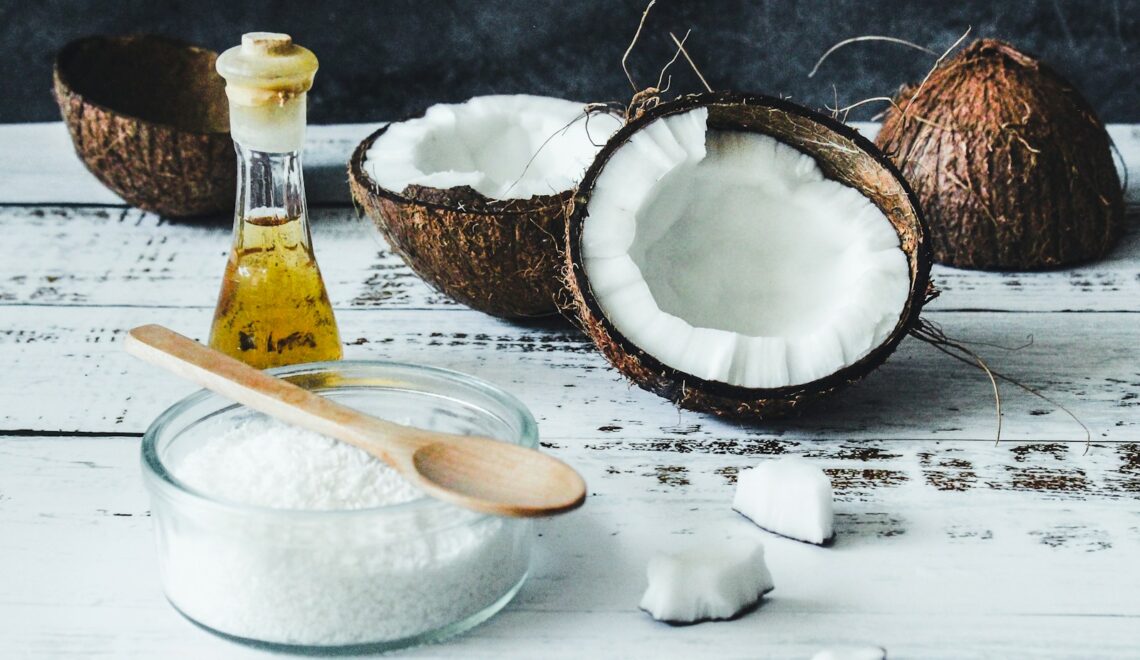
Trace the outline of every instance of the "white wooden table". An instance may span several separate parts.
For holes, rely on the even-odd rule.
[[[968,341],[1030,346],[1014,352],[979,346],[996,368],[1035,386],[1075,412],[1092,430],[1093,444],[1086,454],[1082,430],[1060,410],[1009,386],[1005,390],[1005,439],[995,447],[993,404],[985,377],[912,339],[865,381],[799,421],[740,426],[684,411],[625,383],[577,332],[557,322],[513,326],[451,303],[422,284],[348,207],[343,162],[369,125],[312,128],[306,159],[316,247],[350,358],[391,359],[454,368],[494,381],[524,399],[539,420],[544,446],[583,471],[592,495],[580,511],[541,523],[532,577],[513,603],[490,622],[449,643],[410,651],[410,657],[808,657],[828,645],[865,644],[887,647],[891,657],[1140,657],[1140,225],[1140,125],[1111,128],[1131,168],[1129,228],[1118,249],[1102,261],[1069,270],[1031,274],[976,273],[935,267],[934,277],[944,293],[925,313],[954,336]],[[97,184],[75,159],[61,124],[0,126],[0,592],[0,657],[245,658],[264,654],[215,638],[182,619],[162,598],[138,457],[139,438],[154,416],[193,388],[123,354],[119,340],[132,325],[157,321],[201,339],[206,335],[229,242],[229,223],[173,222],[129,208]],[[777,586],[759,610],[737,621],[676,628],[654,622],[637,609],[647,558],[655,551],[706,537],[762,535]],[[804,454],[829,470],[837,491],[838,541],[829,549],[806,546],[758,532],[729,508],[735,471],[779,454]]]

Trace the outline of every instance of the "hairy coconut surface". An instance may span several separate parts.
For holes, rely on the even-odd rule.
[[[1105,128],[1085,99],[1055,71],[1004,42],[980,39],[937,68],[921,88],[904,87],[875,141],[897,164],[920,198],[930,231],[934,257],[939,262],[966,268],[1023,270],[1054,267],[1098,258],[1111,248],[1123,229],[1124,201]]]
[[[54,72],[54,92],[78,154],[88,168],[100,181],[132,205],[169,216],[180,217],[232,210],[235,201],[236,163],[229,131],[228,106],[222,78],[213,70],[217,55],[211,51],[163,37],[146,35],[122,37],[89,37],[69,43],[57,55]]]
[[[542,97],[520,96],[479,97],[463,104],[433,106],[424,116],[384,127],[360,143],[349,163],[350,186],[357,207],[377,226],[391,247],[428,283],[462,304],[504,318],[536,317],[557,313],[562,292],[561,276],[565,205],[570,201],[574,185],[606,139],[621,123],[611,115],[584,116],[582,104]]]
[[[791,103],[767,97],[714,93],[684,97],[648,110],[616,134],[597,156],[575,196],[567,228],[566,281],[582,326],[614,366],[640,386],[688,408],[741,417],[770,417],[799,412],[807,403],[859,379],[883,362],[917,320],[927,289],[930,259],[917,201],[893,165],[871,143],[846,126]]]

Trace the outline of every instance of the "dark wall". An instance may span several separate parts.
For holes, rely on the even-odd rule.
[[[285,31],[316,52],[322,65],[311,99],[311,123],[371,121],[404,117],[438,101],[458,101],[477,94],[527,92],[590,101],[628,100],[631,91],[619,64],[644,6],[642,0],[439,0],[367,2],[243,2],[236,0],[121,2],[65,2],[58,0],[0,0],[0,50],[6,72],[0,97],[0,122],[45,121],[59,116],[50,96],[50,69],[55,50],[71,39],[91,33],[159,32],[221,50],[237,42],[242,32],[253,30]],[[692,30],[687,47],[713,87],[786,95],[814,107],[892,93],[901,83],[921,78],[935,59],[920,52],[885,43],[862,43],[837,52],[813,79],[806,78],[813,63],[830,45],[854,35],[873,34],[899,36],[942,52],[972,25],[971,37],[999,37],[1041,57],[1071,79],[1108,122],[1140,122],[1140,0],[986,2],[917,2],[860,0],[764,1],[751,2],[659,0],[629,61],[639,86],[651,85],[674,51],[667,32]],[[699,85],[682,61],[674,66],[674,91],[695,91]],[[873,113],[864,107],[851,118],[865,118]]]

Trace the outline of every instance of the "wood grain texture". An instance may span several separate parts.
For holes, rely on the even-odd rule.
[[[0,206],[0,230],[4,236],[4,265],[0,273],[0,304],[175,307],[214,307],[229,248],[232,219],[175,223],[128,207]],[[1061,311],[1140,311],[1140,200],[1140,190],[1126,220],[1126,234],[1107,258],[1073,269],[1027,273],[988,273],[935,266],[931,277],[943,294],[924,309],[1044,312]],[[318,208],[311,210],[314,244],[328,292],[335,307],[429,310],[460,306],[423,283],[382,240],[376,231],[349,208]]]
[[[406,653],[410,657],[807,657],[826,645],[858,643],[886,646],[891,657],[1135,657],[1140,641],[1140,380],[1140,228],[1135,217],[1139,174],[1132,176],[1125,238],[1106,259],[1072,270],[1010,275],[935,268],[933,276],[944,292],[926,314],[952,335],[972,342],[994,367],[1033,385],[1080,416],[1095,438],[1086,454],[1081,429],[1054,406],[1006,386],[1005,440],[995,447],[993,407],[985,377],[910,338],[882,368],[809,417],[793,422],[742,426],[687,412],[625,383],[575,329],[555,321],[525,325],[505,323],[449,302],[420,282],[348,208],[315,208],[314,241],[344,337],[346,357],[401,360],[459,369],[486,378],[519,396],[538,417],[544,448],[578,468],[591,488],[582,510],[541,523],[532,578],[505,612],[458,640]],[[139,435],[162,409],[195,388],[130,359],[119,345],[126,329],[158,321],[203,340],[209,324],[229,241],[230,220],[176,224],[120,205],[66,166],[67,140],[48,148],[35,140],[64,130],[59,124],[0,129],[0,141],[17,140],[26,156],[0,162],[0,412],[0,657],[249,658],[263,655],[205,634],[180,618],[162,599],[138,460]],[[725,535],[761,535],[777,586],[760,610],[734,622],[674,628],[655,623],[636,609],[651,553]],[[757,531],[728,507],[736,474],[759,461],[785,454],[806,456],[828,471],[836,488],[839,540],[832,548],[810,548]],[[1114,127],[1117,137],[1134,173],[1140,163],[1140,127]],[[343,149],[343,158],[370,128],[327,127]],[[64,196],[46,205],[1,204],[32,201],[49,182]],[[1031,334],[1032,345],[1009,352],[983,344],[1022,345]],[[343,161],[329,182],[346,188]]]
[[[1140,606],[1134,596],[1140,582],[1133,560],[1140,549],[1140,519],[1135,500],[1104,495],[1079,500],[1038,492],[980,489],[942,492],[926,485],[921,455],[972,456],[982,479],[1001,478],[1002,464],[1019,466],[1016,447],[995,448],[968,442],[860,443],[864,457],[817,444],[803,449],[831,471],[892,470],[902,475],[887,486],[839,488],[836,544],[829,548],[810,547],[760,532],[730,510],[731,485],[712,468],[725,462],[748,464],[756,459],[654,452],[585,455],[569,448],[554,452],[577,460],[594,489],[581,511],[538,523],[539,544],[530,581],[504,613],[457,641],[407,654],[413,657],[596,657],[807,657],[825,644],[868,643],[885,645],[893,657],[1128,657],[1140,643]],[[148,502],[138,477],[136,438],[1,438],[0,446],[0,523],[5,531],[0,568],[0,644],[7,657],[261,657],[254,653],[216,639],[186,623],[162,600],[153,553]],[[675,629],[652,621],[636,610],[649,554],[700,539],[755,535],[763,540],[777,586],[758,612],[734,622]],[[1098,448],[1087,457],[1034,455],[1033,460],[1080,470],[1091,480],[1103,484],[1118,476],[1122,462],[1115,452]],[[661,483],[651,474],[671,461],[686,465],[687,482]]]
[[[385,311],[348,309],[337,314],[347,358],[394,360],[454,369],[482,377],[517,395],[536,415],[543,437],[640,441],[725,441],[912,438],[994,440],[995,420],[989,381],[976,369],[954,362],[918,340],[907,339],[893,358],[857,386],[798,420],[742,425],[676,409],[670,403],[631,386],[615,372],[581,335],[569,328],[519,327],[470,311]],[[149,322],[161,323],[203,341],[213,310],[165,308],[4,306],[5,326],[0,329],[0,347],[8,376],[0,382],[0,429],[80,430],[104,432],[141,432],[162,409],[193,389],[128,357],[119,345],[127,329]],[[931,314],[951,335],[974,342],[1011,343],[1033,334],[1035,343],[1015,352],[980,347],[995,368],[1025,381],[1075,412],[1099,440],[1134,440],[1140,425],[1140,370],[1137,359],[1137,315],[1121,313],[1077,314],[948,313]],[[1005,437],[1011,440],[1084,442],[1083,430],[1055,406],[1008,386],[1005,391]],[[65,391],[71,404],[59,405]]]

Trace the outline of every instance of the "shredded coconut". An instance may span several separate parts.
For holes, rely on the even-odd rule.
[[[236,510],[158,499],[156,525],[167,597],[182,613],[209,628],[238,637],[281,644],[320,646],[404,642],[480,615],[519,585],[528,569],[530,539],[527,521],[486,516],[448,506],[429,506],[370,512],[362,509],[410,501],[423,496],[399,475],[361,451],[325,437],[256,417],[194,447],[170,466],[176,479],[208,496],[242,504],[292,510],[275,513]],[[180,506],[177,515],[162,508]]]
[[[239,503],[273,508],[315,510],[358,509],[401,503],[422,497],[421,493],[394,470],[358,448],[306,430],[260,418],[254,418],[243,422],[226,433],[208,440],[185,456],[176,468],[177,478],[190,487],[216,497]]]

